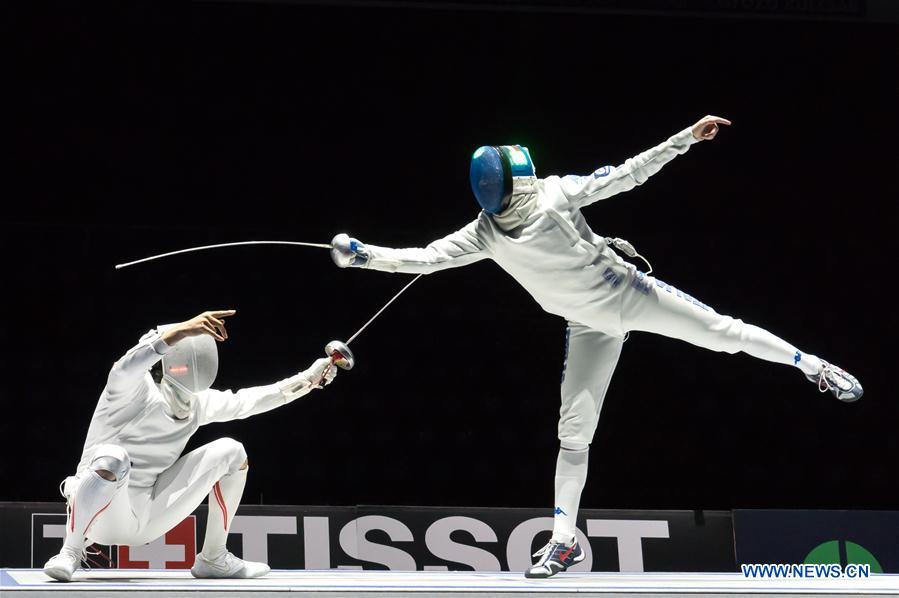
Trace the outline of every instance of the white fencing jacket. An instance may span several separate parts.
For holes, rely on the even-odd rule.
[[[94,457],[94,448],[102,444],[117,444],[127,451],[132,462],[129,487],[153,487],[158,475],[170,467],[181,455],[189,439],[200,426],[210,423],[241,419],[279,407],[309,392],[313,387],[298,375],[276,384],[241,389],[236,392],[210,389],[198,394],[187,418],[175,419],[168,404],[148,371],[171,348],[155,332],[146,335],[113,365],[91,421],[77,472],[81,474],[88,469]]]
[[[696,140],[688,127],[660,144],[626,161],[618,167],[605,166],[586,176],[553,176],[535,180],[528,196],[512,198],[511,206],[496,218],[482,211],[476,219],[463,228],[422,248],[398,249],[366,245],[370,258],[366,267],[387,272],[425,273],[467,265],[489,257],[523,286],[546,311],[606,333],[618,336],[623,335],[620,314],[621,294],[633,281],[635,268],[621,259],[588,225],[580,210],[594,202],[631,189],[643,183],[673,158],[686,152]],[[514,209],[517,227],[509,228],[510,213]]]

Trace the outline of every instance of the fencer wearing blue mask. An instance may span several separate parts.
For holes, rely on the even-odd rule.
[[[534,166],[527,147],[516,146],[484,146],[475,151],[472,157],[470,169],[471,188],[478,202],[487,214],[498,215],[504,211],[513,196],[521,196],[527,190],[533,189],[536,182],[536,176]]]
[[[707,349],[731,353],[743,352],[761,359],[798,368],[823,392],[829,391],[844,402],[861,398],[862,386],[847,372],[800,350],[766,330],[716,312],[707,305],[668,284],[640,272],[612,249],[607,239],[592,232],[581,211],[593,203],[639,186],[674,158],[687,152],[696,142],[713,139],[727,120],[709,115],[652,148],[616,166],[603,166],[588,175],[538,178],[528,148],[513,145],[480,147],[472,156],[470,175],[472,191],[483,210],[474,221],[457,231],[422,248],[397,249],[365,244],[341,234],[332,242],[332,257],[340,267],[359,267],[390,272],[429,273],[491,258],[524,287],[545,310],[568,320],[558,433],[560,446],[556,468],[554,526],[551,542],[535,555],[539,561],[525,573],[529,577],[549,577],[584,560],[584,538],[575,526],[581,491],[587,477],[587,456],[605,395],[628,331],[645,331],[679,339]]]

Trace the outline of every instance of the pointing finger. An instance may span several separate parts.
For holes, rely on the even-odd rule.
[[[228,334],[224,322],[218,320],[214,325],[216,329],[224,339],[228,339]]]
[[[210,336],[211,336],[220,342],[226,340],[221,336],[218,333],[208,322],[203,322],[202,325],[203,330]]]
[[[211,313],[206,316],[206,320],[223,338],[227,339],[228,337],[226,329],[223,321],[215,317]]]

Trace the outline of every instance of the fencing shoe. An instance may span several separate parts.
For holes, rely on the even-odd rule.
[[[254,578],[263,576],[270,572],[270,568],[267,564],[243,560],[226,551],[222,556],[212,560],[208,559],[201,553],[196,556],[195,563],[191,570],[192,576],[196,578]]]
[[[852,402],[856,401],[862,397],[864,391],[861,385],[856,378],[838,366],[823,362],[823,369],[816,375],[807,375],[806,378],[815,383],[822,393],[829,391],[840,400],[846,402]]]
[[[44,566],[43,570],[46,575],[58,581],[66,582],[70,581],[76,569],[78,569],[82,560],[82,556],[81,552],[68,546],[64,546],[59,554],[49,559]]]
[[[571,566],[582,561],[586,556],[576,540],[570,545],[554,542],[549,543],[532,556],[536,557],[541,556],[540,560],[525,572],[525,578],[547,578],[566,570]]]

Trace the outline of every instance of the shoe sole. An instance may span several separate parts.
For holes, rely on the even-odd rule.
[[[44,568],[43,571],[46,575],[57,581],[63,582],[67,582],[71,581],[72,576],[67,570],[60,568]]]
[[[864,395],[864,391],[856,382],[853,388],[857,388],[859,392],[856,394],[852,392],[842,391],[841,392],[838,388],[838,392],[833,393],[839,400],[846,403],[850,403],[858,401]]]
[[[269,569],[254,575],[239,575],[235,574],[231,575],[199,575],[192,568],[190,572],[193,577],[199,579],[250,579],[262,577],[270,573],[271,569]]]
[[[262,571],[257,574],[249,576],[249,575],[244,578],[248,579],[252,579],[262,577],[266,575],[271,572],[271,571],[270,567],[268,570]]]
[[[545,579],[566,571],[572,566],[576,565],[584,560],[586,555],[583,552],[580,557],[581,558],[576,558],[570,566],[548,574],[541,573],[537,573],[531,574],[529,570],[524,572],[524,577],[530,579]],[[549,570],[552,570],[551,566]]]

